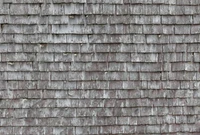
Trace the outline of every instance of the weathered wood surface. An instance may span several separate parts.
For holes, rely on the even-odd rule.
[[[199,85],[200,79],[199,68],[200,56],[200,0],[0,0],[0,134],[22,134],[27,135],[31,134],[46,135],[54,134],[81,135],[86,134],[90,135],[109,134],[131,134],[158,135],[163,134],[198,135],[200,131],[200,89]]]

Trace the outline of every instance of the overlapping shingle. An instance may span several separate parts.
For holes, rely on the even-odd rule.
[[[199,0],[1,0],[0,5],[0,123],[0,134],[82,134],[153,134],[200,134],[199,121],[199,84],[200,76],[199,72],[200,52],[199,42],[200,24]]]

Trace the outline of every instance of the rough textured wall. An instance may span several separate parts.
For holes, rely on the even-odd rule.
[[[27,135],[32,134],[45,135],[58,134],[79,135],[88,134],[132,134],[159,135],[169,134],[200,135],[200,91],[199,86],[200,76],[199,72],[200,52],[200,0],[45,0],[1,0],[0,17],[0,106],[0,134],[22,134]]]

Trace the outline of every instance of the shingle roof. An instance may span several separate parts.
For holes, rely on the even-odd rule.
[[[90,135],[109,134],[138,134],[151,135],[179,134],[196,135],[200,133],[199,117],[200,113],[200,89],[199,85],[200,77],[199,71],[200,53],[200,0],[0,0],[0,115],[0,134],[44,134],[48,135],[53,134],[81,135],[86,134]]]

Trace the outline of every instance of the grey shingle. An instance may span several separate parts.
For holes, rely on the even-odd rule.
[[[185,5],[189,5],[191,2],[191,0],[184,0],[186,1],[177,0],[177,4]]]
[[[21,0],[3,0],[0,4],[0,98],[0,111],[1,123],[0,134],[171,134],[198,134],[198,121],[196,117],[199,113],[199,82],[200,78],[199,71],[199,54],[200,48],[198,44],[200,40],[199,35],[199,0],[86,0],[31,0],[27,1]]]
[[[1,5],[0,13],[1,15],[6,14],[4,15],[9,14],[9,4],[4,4],[0,3],[1,4],[0,7]]]
[[[190,34],[191,33],[190,30],[190,25],[178,25],[176,26],[175,27],[175,34]]]
[[[176,21],[175,16],[162,16],[162,24],[175,24]]]
[[[200,21],[199,16],[200,15],[195,15],[194,18],[194,24],[199,24]]]
[[[192,17],[193,16],[176,16],[175,19],[176,20],[176,24],[192,24],[192,20],[193,22]]]
[[[134,16],[134,19],[131,18],[130,22],[134,24],[160,24],[161,22],[161,16],[157,15],[152,16],[154,15],[150,16],[145,16],[139,15],[141,16]],[[131,17],[133,17],[132,15]]]
[[[199,25],[194,25],[192,26],[191,27],[191,34],[199,34],[200,32],[200,30]]]
[[[28,6],[21,4],[17,5],[19,4],[12,4],[10,7],[10,14],[15,15],[19,15],[28,14]]]

